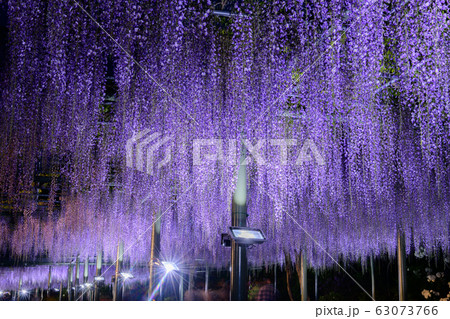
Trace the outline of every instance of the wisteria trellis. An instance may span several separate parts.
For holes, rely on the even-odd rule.
[[[13,208],[14,222],[0,221],[0,246],[11,256],[33,259],[47,256],[56,262],[75,255],[92,256],[101,248],[107,258],[113,259],[119,238],[130,248],[124,258],[132,262],[148,262],[151,232],[136,243],[137,237],[151,226],[155,210],[168,211],[162,218],[162,250],[172,255],[204,258],[215,264],[227,263],[228,251],[220,246],[220,234],[230,225],[230,206],[237,168],[214,162],[206,166],[192,166],[192,149],[174,153],[172,162],[152,177],[125,166],[125,142],[138,131],[149,127],[155,132],[176,134],[178,144],[198,138],[249,139],[292,138],[313,140],[319,146],[327,165],[258,165],[253,161],[248,168],[248,197],[249,225],[262,228],[270,240],[250,253],[253,263],[280,261],[284,253],[305,250],[312,265],[319,266],[331,262],[284,212],[288,212],[333,255],[355,258],[384,251],[394,253],[397,228],[406,232],[408,246],[449,247],[449,222],[450,60],[449,7],[447,1],[362,1],[358,0],[237,2],[232,17],[215,17],[210,1],[85,0],[77,2],[138,62],[139,66],[82,11],[75,1],[10,0],[6,3],[9,21],[8,58],[2,73],[0,109],[0,190]],[[37,201],[32,197],[37,166],[53,177],[46,212],[39,211]],[[117,90],[114,103],[106,113],[104,107],[106,87],[112,76]],[[269,162],[278,156],[276,147],[266,147]],[[61,206],[55,207],[55,198],[61,191]]]

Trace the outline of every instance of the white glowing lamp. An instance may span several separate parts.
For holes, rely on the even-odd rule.
[[[122,276],[124,280],[131,279],[135,278],[134,277],[131,273],[127,273],[123,272],[122,274],[121,272],[121,276]]]
[[[162,264],[164,267],[166,271],[166,273],[168,273],[174,271],[178,271],[179,269],[175,263],[171,262],[169,262],[163,261]]]

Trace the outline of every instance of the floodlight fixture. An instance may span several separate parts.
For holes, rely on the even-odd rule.
[[[177,265],[175,263],[171,262],[164,261],[162,262],[161,262],[166,271],[166,273],[169,273],[173,271],[178,271],[179,269]]]
[[[266,241],[266,238],[260,229],[257,229],[245,227],[230,227],[230,235],[233,240],[238,244],[243,245],[247,245],[260,244]]]
[[[124,280],[131,279],[135,278],[134,277],[131,273],[122,272],[120,275],[122,276]]]

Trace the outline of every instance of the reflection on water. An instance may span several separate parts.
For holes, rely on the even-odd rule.
[[[77,263],[67,263],[65,264],[39,265],[8,267],[0,267],[0,300],[4,301],[9,300],[111,300],[113,293],[115,270],[114,266],[109,264],[104,264],[99,272],[93,262],[86,267],[83,263],[79,263],[77,268]],[[148,289],[149,275],[148,267],[138,267],[132,269],[133,279],[119,280],[119,288],[122,300],[143,300]]]

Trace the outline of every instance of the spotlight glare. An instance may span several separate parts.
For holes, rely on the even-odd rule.
[[[25,295],[29,293],[26,289],[21,289],[20,292],[21,295]]]
[[[98,282],[100,281],[104,281],[105,279],[105,278],[101,276],[97,276],[93,278],[95,279],[94,280]]]
[[[171,262],[162,262],[162,264],[164,267],[166,271],[166,273],[168,273],[174,271],[178,271],[179,269],[175,263]]]

